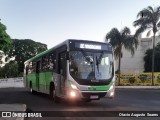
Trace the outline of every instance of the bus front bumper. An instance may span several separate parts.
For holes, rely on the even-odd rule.
[[[115,90],[113,89],[111,89],[107,91],[86,91],[72,90],[73,89],[69,90],[68,91],[66,94],[66,98],[69,100],[99,100],[101,98],[105,97],[110,98],[114,98]]]

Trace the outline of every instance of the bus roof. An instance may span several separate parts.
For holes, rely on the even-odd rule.
[[[70,39],[66,40],[63,42],[45,51],[41,53],[40,53],[26,61],[23,63],[28,63],[29,62],[37,59],[48,53],[53,50],[61,46],[66,44],[66,46],[69,42],[70,41],[85,41],[97,43],[105,43],[106,45],[106,43],[107,42],[102,42],[87,40],[83,40],[73,39]],[[111,43],[107,43],[108,44],[109,44]]]

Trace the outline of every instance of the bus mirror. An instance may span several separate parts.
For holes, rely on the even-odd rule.
[[[66,52],[66,60],[69,60],[69,52]]]

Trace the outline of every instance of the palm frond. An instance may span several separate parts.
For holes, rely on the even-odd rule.
[[[135,27],[143,24],[144,20],[145,19],[141,18],[133,22],[133,26]]]
[[[120,33],[117,28],[113,28],[106,36],[106,40],[107,42],[110,38],[110,42],[113,47],[117,46],[116,45],[121,43],[120,38]]]
[[[136,30],[134,37],[136,38],[143,32],[148,28],[146,26],[142,26]]]
[[[152,12],[148,9],[146,8],[142,10],[137,14],[137,18],[150,18],[152,16]]]
[[[151,32],[151,30],[149,30],[146,35],[148,38],[150,36]]]
[[[129,35],[131,33],[129,28],[128,27],[124,27],[124,28],[121,32],[122,35]]]
[[[160,14],[160,6],[158,6],[156,10],[156,12]]]
[[[157,24],[158,29],[160,26],[160,20]]]
[[[147,26],[145,27],[149,28],[153,27],[153,22],[152,18],[141,18],[139,19],[134,21],[133,24],[134,27],[139,26],[139,27],[143,26]]]
[[[136,49],[138,44],[138,39],[133,36],[130,35],[130,29],[128,27],[124,27],[119,33],[118,29],[114,28],[106,35],[106,40],[110,39],[110,43],[112,44],[114,51],[114,55],[116,59],[123,55],[122,51],[122,47],[123,47],[131,52],[132,56],[134,53],[134,49]]]
[[[154,8],[153,10],[152,6],[148,6],[148,10],[153,13],[154,13]]]
[[[134,53],[134,49],[137,49],[138,43],[138,39],[137,39],[133,36],[126,36],[124,39],[123,46],[126,50],[130,51],[133,56]]]

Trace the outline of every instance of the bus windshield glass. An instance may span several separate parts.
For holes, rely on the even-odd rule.
[[[72,77],[78,79],[98,80],[103,80],[110,79],[112,77],[113,67],[113,62],[112,55],[111,53],[103,52],[88,52],[84,51],[80,50],[82,51],[70,51],[70,55],[69,70]]]

